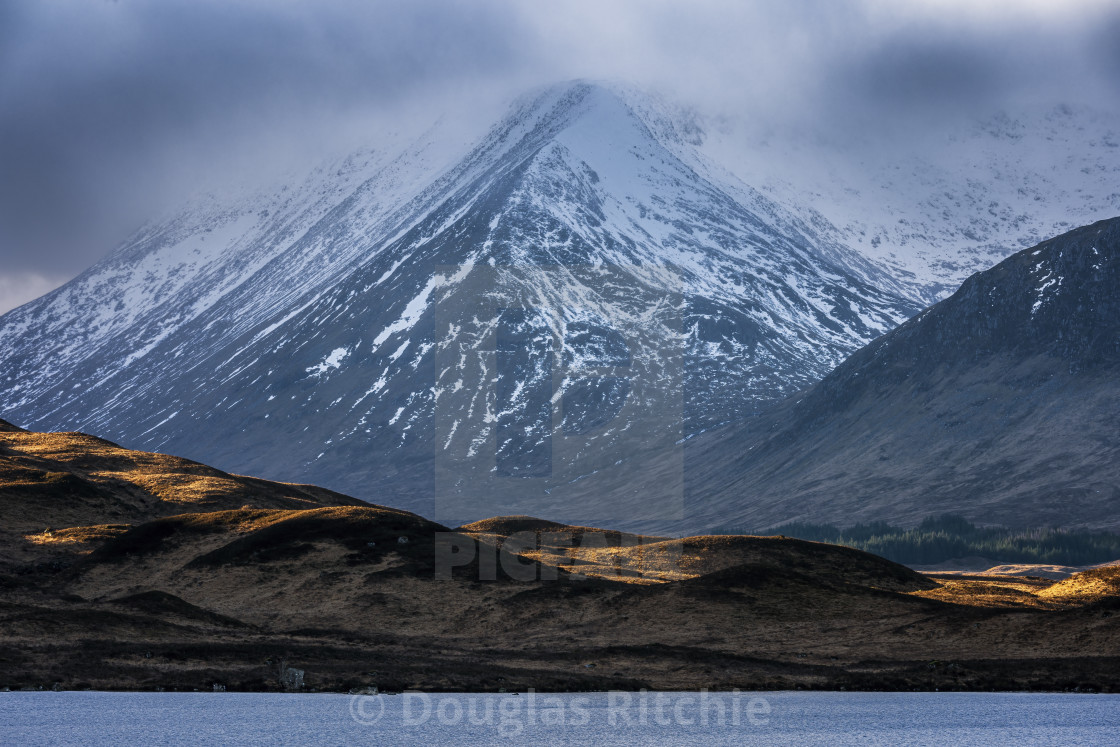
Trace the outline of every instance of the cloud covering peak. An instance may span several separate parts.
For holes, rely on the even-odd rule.
[[[308,2],[264,0],[11,0],[0,4],[0,276],[0,312],[18,300],[6,287],[17,277],[35,277],[41,285],[64,281],[96,260],[159,207],[181,200],[201,182],[228,179],[363,143],[363,136],[389,123],[423,122],[446,110],[497,111],[498,103],[530,86],[577,77],[618,79],[660,90],[706,112],[787,125],[831,128],[841,138],[846,129],[930,130],[948,120],[1027,102],[1114,102],[1120,97],[1120,11],[1114,3],[932,0],[904,4],[874,0],[743,3],[724,0],[527,3],[499,0],[370,3],[351,0]]]

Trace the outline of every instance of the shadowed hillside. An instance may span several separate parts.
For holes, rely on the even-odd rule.
[[[1120,689],[1120,594],[1112,570],[1079,574],[1059,583],[1035,577],[928,576],[860,550],[782,537],[710,536],[677,540],[567,525],[526,516],[490,518],[453,531],[414,514],[369,504],[307,486],[291,486],[233,476],[173,457],[129,451],[83,434],[36,434],[5,428],[0,483],[8,551],[0,568],[0,688],[319,690],[575,690],[623,688]]]
[[[688,473],[696,508],[689,525],[773,527],[792,521],[844,525],[879,521],[912,527],[928,516],[953,513],[979,523],[1021,528],[1054,526],[1120,529],[1120,438],[1120,293],[1120,218],[1074,230],[1016,254],[991,269],[970,277],[956,293],[853,354],[819,383],[755,421],[694,438]]]

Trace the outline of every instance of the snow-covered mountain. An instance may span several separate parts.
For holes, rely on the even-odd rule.
[[[447,120],[414,139],[373,135],[367,149],[265,187],[200,198],[181,212],[154,222],[103,261],[67,285],[0,318],[0,409],[7,419],[37,430],[82,429],[140,448],[182,454],[226,469],[322,485],[451,521],[519,511],[579,522],[666,519],[683,514],[684,442],[715,424],[753,415],[819,380],[854,351],[953,290],[965,276],[1072,224],[1120,210],[1120,149],[1109,118],[1073,108],[988,120],[951,136],[952,146],[926,158],[921,149],[864,148],[865,164],[813,138],[768,138],[745,149],[735,130],[626,87],[576,82],[528,93],[484,135],[467,143]]]
[[[933,303],[953,293],[968,276],[990,268],[1009,255],[1078,226],[1120,215],[1120,114],[1101,108],[1034,105],[977,119],[950,120],[940,126],[896,131],[878,124],[831,134],[823,124],[816,129],[771,127],[689,113],[701,151],[776,202],[793,210],[807,222],[825,221],[838,228],[837,241],[886,266],[925,303]]]
[[[201,201],[170,220],[150,225],[104,261],[62,288],[0,318],[0,407],[8,419],[34,429],[82,429],[140,448],[183,454],[228,469],[282,479],[316,482],[354,495],[451,518],[474,519],[489,510],[458,500],[468,493],[520,500],[535,513],[587,521],[587,505],[573,509],[556,485],[578,483],[589,496],[608,488],[587,477],[658,442],[666,449],[667,479],[679,479],[679,442],[709,425],[749,414],[821,378],[848,354],[918,311],[910,287],[842,243],[827,222],[806,220],[714,167],[693,145],[694,134],[663,106],[626,89],[578,82],[537,91],[520,100],[484,138],[458,156],[435,131],[404,147],[367,150],[296,181],[263,191]],[[611,504],[595,499],[602,518],[632,517],[648,503],[640,481],[628,476]]]

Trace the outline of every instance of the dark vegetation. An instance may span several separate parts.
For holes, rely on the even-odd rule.
[[[866,551],[906,565],[932,565],[960,558],[980,556],[998,563],[1054,564],[1074,566],[1091,565],[1120,559],[1120,534],[1055,528],[1020,530],[997,527],[979,527],[957,514],[926,518],[915,528],[902,528],[883,522],[860,524],[842,529],[830,524],[792,523],[767,530],[761,534],[778,534],[808,540],[843,545]],[[716,531],[721,534],[760,534],[725,526]]]

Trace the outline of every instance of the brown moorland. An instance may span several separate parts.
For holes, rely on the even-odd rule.
[[[25,433],[0,421],[0,518],[6,551],[0,561],[0,688],[278,690],[296,686],[286,672],[303,669],[305,689],[539,690],[744,688],[1120,690],[1120,568],[1088,570],[1065,579],[923,574],[858,550],[780,537],[645,537],[524,517],[493,518],[453,530],[418,516],[322,490],[231,475],[183,459],[131,451],[88,435]],[[437,555],[448,541],[470,549],[444,581],[437,578]]]

